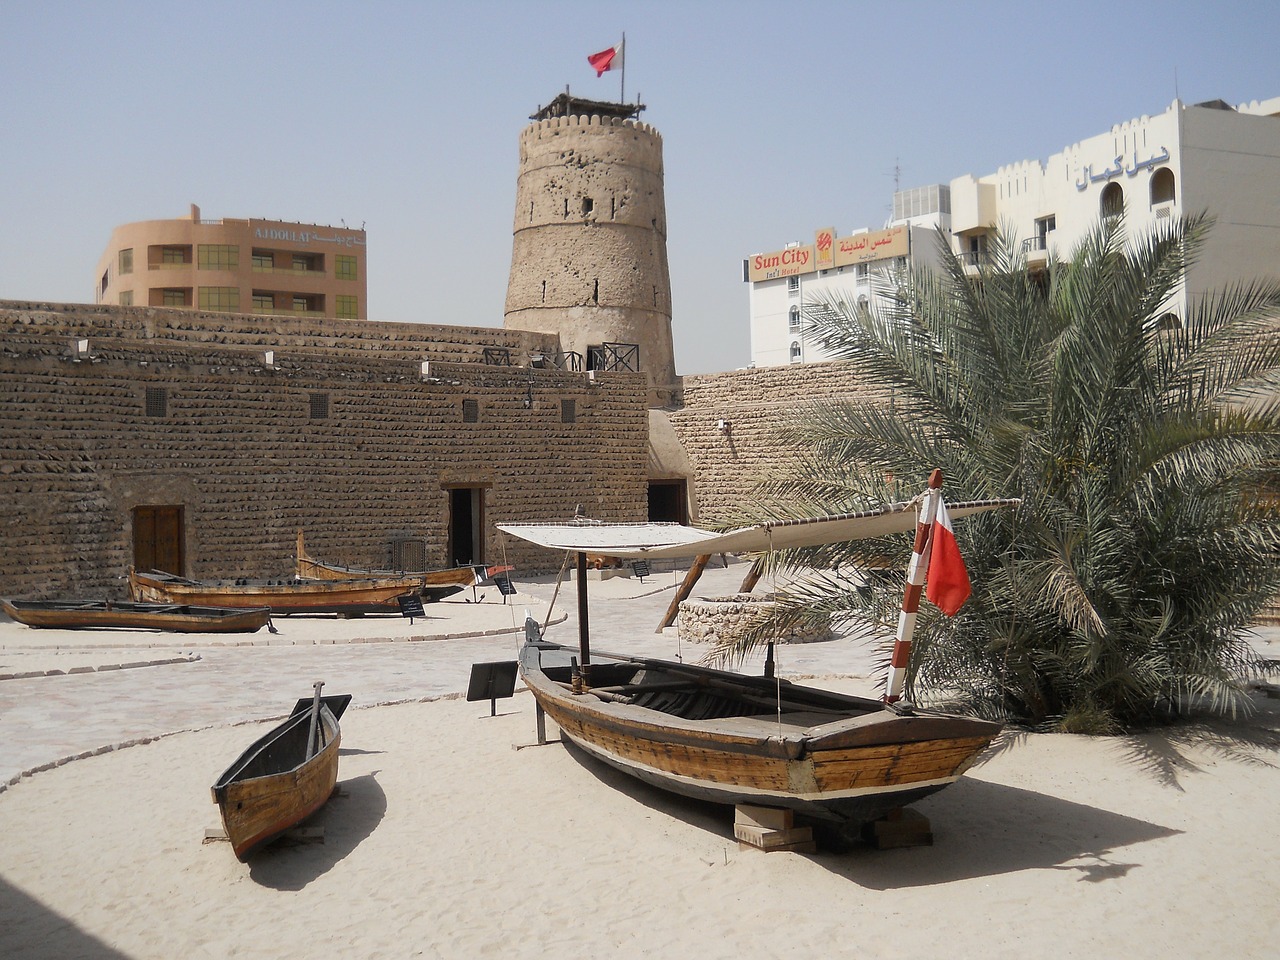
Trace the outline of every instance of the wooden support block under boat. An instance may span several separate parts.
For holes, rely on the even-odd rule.
[[[933,836],[929,820],[922,814],[910,808],[899,808],[872,822],[862,825],[862,839],[879,850],[915,846],[932,846]]]

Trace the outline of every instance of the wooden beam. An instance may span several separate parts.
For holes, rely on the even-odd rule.
[[[662,621],[655,632],[660,633],[674,622],[678,613],[678,609],[680,602],[687,598],[701,575],[711,555],[701,555],[696,557],[667,610]]]
[[[764,570],[764,556],[760,555],[754,560],[747,575],[744,579],[740,587],[739,593],[751,593],[762,575]]]

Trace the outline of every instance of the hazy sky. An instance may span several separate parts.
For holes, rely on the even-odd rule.
[[[593,99],[618,99],[619,74],[596,77],[585,57],[627,36],[625,97],[648,105],[642,117],[663,134],[677,371],[685,374],[731,370],[749,362],[747,295],[740,261],[833,225],[839,234],[884,224],[894,189],[925,185],[1049,155],[1139,115],[1160,113],[1178,96],[1191,103],[1220,98],[1233,104],[1280,95],[1280,2],[1253,2],[887,2],[495,2],[393,2],[382,0],[91,2],[0,0],[0,139],[4,174],[0,200],[0,299],[92,302],[95,266],[114,226],[131,221],[184,217],[195,202],[206,219],[251,217],[367,227],[370,319],[486,326],[501,326],[510,256],[519,133],[535,110],[565,90]]]

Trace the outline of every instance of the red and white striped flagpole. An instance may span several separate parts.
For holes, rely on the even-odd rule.
[[[884,703],[894,703],[900,699],[903,690],[917,614],[928,570],[930,553],[929,549],[933,526],[941,496],[942,474],[941,469],[935,469],[930,475],[923,508],[918,520],[915,538],[891,661],[891,668]]]

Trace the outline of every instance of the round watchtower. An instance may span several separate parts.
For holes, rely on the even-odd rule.
[[[564,94],[537,114],[521,134],[512,258],[504,321],[507,328],[559,333],[562,348],[581,369],[635,370],[648,375],[651,406],[669,403],[675,387],[661,136],[650,126],[633,119],[641,107],[579,100]]]

